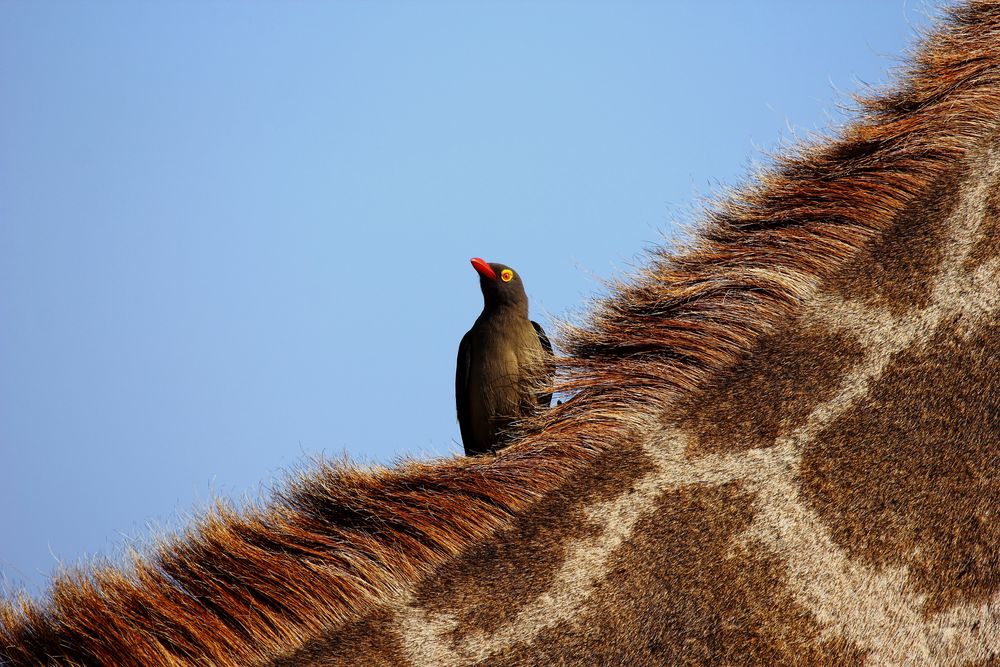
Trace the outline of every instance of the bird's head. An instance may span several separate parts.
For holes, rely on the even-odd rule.
[[[484,299],[485,307],[490,307],[504,305],[523,306],[527,309],[527,298],[523,284],[517,272],[505,265],[497,263],[488,263],[479,257],[471,259],[471,263],[480,276],[480,284]]]

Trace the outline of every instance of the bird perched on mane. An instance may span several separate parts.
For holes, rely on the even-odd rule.
[[[471,262],[480,277],[480,285],[484,299],[484,308],[475,323],[462,339],[459,347],[456,376],[456,406],[465,452],[469,455],[486,453],[502,446],[505,433],[511,423],[530,414],[537,406],[548,407],[551,401],[552,366],[552,346],[542,327],[528,318],[528,300],[520,276],[509,267],[474,257]]]

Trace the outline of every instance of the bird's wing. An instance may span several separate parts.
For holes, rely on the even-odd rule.
[[[530,321],[538,337],[540,344],[547,355],[553,356],[553,352],[551,343],[542,326],[534,321]],[[552,393],[538,394],[538,404],[542,407],[549,407],[551,403]],[[551,370],[549,370],[547,378],[547,383],[552,383]]]
[[[470,330],[463,337],[460,343],[458,353],[455,384],[457,416],[459,423],[464,446],[467,448],[473,441],[469,419],[469,380],[471,357],[470,343],[472,331]]]
[[[530,321],[533,327],[543,348],[547,354],[552,355],[553,352],[551,343],[541,325],[534,321]]]

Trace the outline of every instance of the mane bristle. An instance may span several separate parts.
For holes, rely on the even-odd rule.
[[[12,665],[51,663],[143,665],[172,663],[254,664],[279,655],[399,597],[442,564],[496,533],[545,495],[559,488],[607,449],[632,438],[642,415],[658,415],[667,405],[704,387],[714,376],[745,358],[762,336],[796,313],[804,297],[892,223],[947,168],[982,143],[999,104],[1000,5],[979,1],[955,9],[917,53],[893,89],[862,98],[856,120],[837,138],[794,150],[748,186],[736,190],[708,212],[704,226],[681,255],[655,249],[634,280],[614,286],[612,295],[596,303],[587,324],[559,328],[558,389],[572,398],[526,421],[515,443],[494,457],[406,463],[391,469],[365,470],[322,462],[274,491],[266,504],[237,510],[221,502],[179,535],[162,540],[125,568],[107,566],[56,575],[46,599],[37,602],[22,594],[0,604],[0,662]]]

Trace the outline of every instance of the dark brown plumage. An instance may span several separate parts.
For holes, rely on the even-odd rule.
[[[483,454],[502,446],[506,431],[515,420],[528,416],[537,406],[548,407],[551,399],[551,366],[548,359],[553,355],[551,345],[542,327],[528,318],[528,301],[520,276],[507,266],[475,258],[470,261],[479,274],[484,301],[484,309],[471,329],[464,336],[459,347],[456,375],[456,408],[466,455]]]

